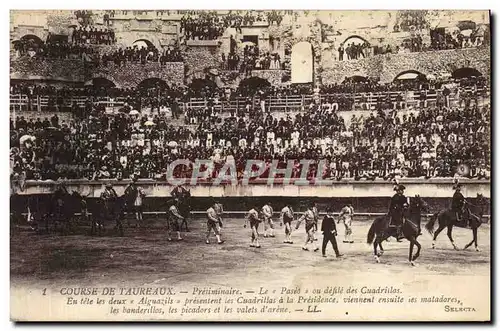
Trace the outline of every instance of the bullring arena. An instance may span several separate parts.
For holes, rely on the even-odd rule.
[[[305,236],[304,226],[297,230],[293,221],[292,245],[284,244],[284,227],[279,227],[279,212],[274,213],[276,238],[261,238],[262,249],[250,248],[250,229],[243,227],[245,212],[242,202],[252,198],[247,196],[245,200],[235,196],[218,198],[226,210],[223,220],[222,237],[226,242],[218,246],[212,233],[210,246],[205,244],[206,226],[205,206],[209,206],[210,198],[194,197],[197,207],[189,221],[190,232],[182,232],[183,241],[167,241],[166,213],[162,204],[168,197],[151,197],[146,204],[157,208],[146,212],[145,222],[138,228],[133,214],[126,217],[125,236],[119,236],[112,224],[106,224],[107,232],[101,237],[89,236],[90,226],[75,215],[74,226],[69,234],[37,235],[26,224],[13,231],[11,238],[11,274],[13,285],[21,287],[28,284],[38,287],[113,285],[143,286],[148,284],[158,286],[173,284],[182,288],[197,286],[211,286],[257,288],[265,278],[265,285],[294,284],[292,279],[308,273],[307,282],[329,279],[334,283],[341,279],[355,277],[360,282],[376,275],[377,279],[388,277],[395,283],[418,287],[418,282],[431,282],[436,275],[473,276],[488,279],[490,271],[490,237],[489,212],[485,212],[482,225],[479,229],[479,252],[472,247],[467,250],[461,250],[472,239],[472,230],[454,227],[453,236],[460,250],[454,250],[444,231],[438,238],[435,250],[431,248],[432,236],[424,230],[419,240],[423,247],[417,266],[413,267],[408,263],[408,241],[398,243],[394,238],[384,244],[385,252],[379,264],[375,262],[372,245],[366,244],[366,237],[372,221],[388,203],[386,196],[392,189],[392,183],[345,183],[341,192],[337,186],[314,188],[313,192],[334,195],[350,190],[352,195],[362,194],[355,198],[337,197],[312,197],[307,195],[312,188],[288,187],[306,196],[277,197],[272,195],[280,186],[269,187],[256,184],[247,188],[243,195],[267,190],[267,196],[253,197],[263,202],[270,201],[276,211],[287,198],[296,208],[296,219],[304,210],[302,201],[317,200],[321,215],[328,205],[339,211],[344,201],[352,201],[356,211],[353,223],[353,244],[342,243],[344,229],[342,224],[337,224],[339,249],[344,256],[336,259],[330,245],[327,249],[327,258],[321,257],[321,252],[301,251]],[[409,196],[420,193],[429,204],[432,214],[445,207],[449,199],[439,196],[448,194],[450,182],[437,180],[421,181],[405,182]],[[467,196],[474,197],[476,193],[489,194],[489,183],[472,181],[464,185]],[[201,185],[191,188],[193,195],[210,192],[228,193],[231,189]],[[100,183],[84,187],[80,184],[68,185],[68,189],[78,188],[97,196],[102,189]],[[141,183],[150,192],[159,196],[166,186]],[[43,188],[26,186],[27,193]],[[321,247],[321,234],[317,243]],[[424,217],[422,229],[428,218]],[[123,189],[123,183],[117,190]]]
[[[439,305],[439,298],[430,305],[382,307],[357,305],[320,307],[321,311],[306,305],[304,314],[282,315],[284,307],[267,306],[269,315],[260,315],[251,308],[229,319],[308,320],[307,313],[316,313],[320,320],[396,320],[401,319],[488,320],[491,261],[491,91],[490,24],[488,11],[382,11],[370,12],[272,11],[44,10],[11,12],[10,89],[10,247],[12,298],[19,308],[30,304],[31,295],[40,295],[39,310],[31,312],[40,320],[56,316],[56,300],[68,299],[60,290],[87,287],[172,287],[186,295],[194,289],[241,291],[249,297],[268,291],[291,293],[316,286],[382,288],[407,298],[432,301],[431,295],[453,296],[458,305]],[[410,263],[408,240],[389,239],[377,260],[366,236],[375,218],[417,206],[419,210],[404,222],[411,226],[422,248],[419,259]],[[261,218],[265,204],[272,205],[275,237],[265,237],[262,223],[257,245],[251,243],[251,231],[245,220],[254,206]],[[337,258],[329,243],[325,258],[321,252],[323,216],[332,208],[341,256]],[[314,202],[320,215],[316,235],[319,251],[301,249],[306,239],[307,208]],[[207,214],[222,217],[221,239],[225,242],[218,244],[213,233],[206,244]],[[285,227],[280,225],[280,211],[287,205],[294,210],[291,239],[285,239]],[[424,226],[433,218],[440,225],[442,215],[447,223],[435,242]],[[344,219],[338,214],[352,204],[352,237],[344,239]],[[224,320],[225,316],[186,314],[165,319]],[[169,237],[179,219],[186,218],[189,229]],[[112,310],[97,318],[135,319]],[[407,200],[390,204],[402,184]],[[83,319],[87,316],[64,310],[69,319]],[[463,194],[463,206],[450,210],[451,202],[460,200]],[[477,243],[464,250],[474,237],[472,227],[477,230]],[[456,220],[469,214],[468,227]],[[361,300],[351,293],[344,304]],[[302,215],[306,222],[295,228]]]

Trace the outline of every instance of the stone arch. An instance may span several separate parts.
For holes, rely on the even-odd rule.
[[[312,44],[306,41],[302,41],[297,43],[292,47],[291,52],[291,83],[313,83],[314,63],[314,54]]]
[[[408,79],[407,77],[415,76],[415,78],[413,79],[427,80],[426,75],[426,74],[416,70],[406,70],[401,72],[395,76],[394,81]]]
[[[32,35],[37,37],[44,42],[46,41],[48,34],[48,30],[43,29],[43,27],[32,27],[20,26],[14,29],[13,36],[14,38],[19,40],[23,37],[27,35]]]
[[[452,72],[452,78],[465,78],[474,76],[476,77],[483,76],[483,74],[478,70],[474,68],[468,67],[463,67],[457,69]]]
[[[347,45],[347,41],[352,40],[350,41],[354,41],[353,42],[357,40],[360,42],[356,43],[357,44],[365,42],[371,45],[371,43],[369,41],[362,37],[358,35],[352,35],[348,37],[340,44],[345,46]]]
[[[150,40],[146,39],[137,39],[132,43],[132,47],[137,45],[139,47],[137,48],[148,47],[155,47],[153,43]]]
[[[158,87],[164,89],[168,89],[169,87],[168,83],[164,80],[160,78],[154,77],[150,78],[143,79],[141,82],[140,81],[137,85],[137,89],[145,89],[154,88]]]
[[[28,40],[32,40],[38,44],[43,45],[44,43],[44,41],[38,36],[34,34],[25,34],[19,39],[22,40],[26,41]]]

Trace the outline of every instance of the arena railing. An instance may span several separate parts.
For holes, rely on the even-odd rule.
[[[398,91],[343,93],[313,95],[271,96],[263,99],[266,110],[275,111],[285,111],[306,109],[313,100],[317,100],[321,104],[327,103],[332,105],[333,110],[338,110],[340,103],[344,100],[352,103],[354,109],[373,110],[379,102],[390,102],[396,108],[397,103],[401,106],[411,106],[415,107],[422,103],[428,106],[433,106],[437,104],[438,95],[442,90],[427,91],[427,95],[423,99],[420,91],[412,91],[408,92]],[[248,98],[238,97],[227,101],[220,101],[214,104],[214,108],[219,111],[234,111],[238,109],[245,108],[248,102]],[[191,98],[185,105],[186,108],[197,109],[207,107],[209,103],[207,99],[199,98]],[[443,102],[446,103],[446,98],[450,104],[455,104],[459,101],[457,96],[453,94],[447,98],[443,96]],[[255,108],[261,108],[260,98],[254,96],[249,103]],[[477,95],[484,95],[487,89],[477,89]],[[462,88],[460,93],[468,92],[472,92],[472,88]]]
[[[263,99],[266,110],[271,111],[299,111],[308,107],[314,99],[321,104],[331,104],[333,110],[338,110],[342,102],[347,102],[352,105],[352,109],[367,110],[374,110],[378,102],[389,102],[396,108],[397,103],[401,106],[417,106],[422,103],[431,106],[436,105],[438,95],[443,90],[428,91],[425,98],[421,98],[421,91],[392,91],[374,92],[340,93],[312,95],[270,96]],[[56,110],[69,110],[74,102],[82,108],[89,98],[85,96],[64,97],[52,96],[34,96],[30,98],[24,94],[10,94],[10,109],[14,111],[19,110],[33,110],[37,111]],[[250,98],[244,97],[239,97],[228,100],[219,100],[212,103],[216,111],[229,112],[244,109],[249,102],[253,109],[261,109],[261,99],[257,97]],[[125,97],[114,98],[108,97],[90,97],[91,100],[106,107],[118,107],[125,105]],[[209,100],[201,98],[192,98],[184,104],[184,111],[188,108],[195,109],[206,108],[209,104]],[[489,88],[475,89],[469,87],[460,88],[460,93],[472,93],[483,102],[485,97],[489,97]],[[456,105],[460,98],[455,93],[446,98],[451,105]]]
[[[77,179],[63,181],[71,190],[71,186],[86,185],[102,188],[105,183],[110,183],[116,187],[120,186],[123,187],[129,184],[132,180],[94,180]],[[440,186],[451,187],[454,178],[444,178],[443,177],[426,179],[420,178],[402,178],[398,181],[406,186],[428,184],[435,184]],[[43,191],[45,195],[51,193],[61,181],[48,180],[44,181],[28,180],[24,182],[25,188],[34,187],[44,187]],[[334,182],[333,185],[337,184],[343,186],[350,184],[354,184],[357,186],[392,185],[390,181],[379,179],[372,181],[357,181],[353,179],[343,179],[339,182]],[[169,187],[173,186],[164,180],[160,181],[144,179],[139,179],[136,185],[147,186],[153,186],[157,188],[163,185]],[[464,179],[461,180],[462,185],[467,186],[472,185],[476,190],[478,185],[490,187],[491,183],[489,180],[469,179]],[[267,185],[267,179],[263,178],[258,178],[249,181],[253,185]],[[377,216],[385,214],[380,212],[356,212],[355,215],[362,216]],[[225,214],[233,214],[238,215],[245,214],[245,211],[227,210]],[[165,211],[149,211],[144,214],[160,215],[165,213]],[[167,188],[165,192],[167,192],[167,196],[162,196],[155,194],[150,197],[168,198],[170,190]],[[204,186],[212,185],[211,181],[197,183],[197,185]],[[327,196],[315,197],[307,195],[303,197],[306,200],[313,198],[324,198]],[[196,215],[203,215],[206,211],[192,211]],[[489,214],[483,215],[489,222],[490,218]],[[430,217],[433,214],[426,214],[422,216]],[[22,191],[15,191],[22,195]],[[435,197],[431,193],[429,197]],[[16,183],[11,183],[11,187]]]
[[[74,102],[80,107],[84,107],[89,97],[81,96],[76,96],[67,98],[63,98],[56,96],[34,96],[30,98],[24,94],[16,94],[14,95],[10,95],[10,110],[15,111],[31,110],[36,111],[48,111],[52,110],[65,111],[70,111]],[[92,97],[91,99],[97,104],[102,105],[105,107],[118,107],[124,105],[126,99],[122,97],[113,98],[109,97]]]

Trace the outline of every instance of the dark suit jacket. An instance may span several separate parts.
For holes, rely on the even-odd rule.
[[[335,222],[333,217],[328,217],[330,216],[326,215],[325,216],[322,223],[321,230],[324,234],[329,233],[336,231],[336,227]]]

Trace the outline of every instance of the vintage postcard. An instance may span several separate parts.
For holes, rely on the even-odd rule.
[[[274,10],[259,11],[121,10],[14,10],[10,12],[10,316],[13,321],[491,321],[491,39],[489,10],[312,11]]]

